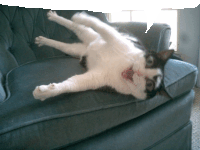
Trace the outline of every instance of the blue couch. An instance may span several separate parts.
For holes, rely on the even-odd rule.
[[[53,22],[48,21],[46,14],[48,10],[40,9],[29,9],[17,7],[12,7],[0,5],[0,149],[6,150],[23,149],[43,149],[92,150],[139,150],[145,149],[162,150],[167,149],[180,150],[186,150],[191,149],[191,135],[192,125],[190,119],[191,110],[194,97],[194,93],[193,88],[197,78],[197,68],[191,64],[179,60],[171,59],[166,63],[164,82],[165,89],[171,98],[160,95],[155,96],[154,98],[142,101],[129,96],[101,91],[87,91],[62,95],[54,97],[42,102],[33,98],[32,93],[36,85],[46,84],[62,81],[76,74],[80,74],[84,72],[78,60],[49,47],[38,47],[34,43],[34,38],[41,35],[43,36],[68,43],[81,42],[73,32]],[[149,50],[160,51],[169,48],[170,26],[163,24],[154,24],[146,35],[146,23],[136,23],[132,22],[124,23],[109,23],[103,13],[87,12],[90,14],[115,27],[120,31],[125,31],[131,33],[140,38]],[[57,11],[58,14],[67,18],[71,18],[76,11]]]

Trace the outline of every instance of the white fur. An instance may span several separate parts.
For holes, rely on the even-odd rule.
[[[49,85],[45,85],[37,86],[33,92],[35,99],[45,100],[47,98],[52,97],[58,95],[62,93],[83,91],[91,89],[97,89],[105,85],[110,86],[114,88],[119,92],[125,94],[131,94],[139,99],[146,99],[145,86],[146,82],[145,77],[153,78],[153,76],[161,72],[156,69],[145,69],[145,63],[144,52],[138,49],[129,41],[125,38],[113,28],[102,22],[98,19],[94,17],[90,16],[85,13],[77,13],[72,17],[72,21],[59,16],[54,12],[51,11],[47,13],[48,19],[66,27],[76,33],[76,34],[83,43],[71,44],[64,43],[53,40],[40,36],[35,39],[35,43],[39,46],[45,45],[53,47],[65,53],[75,56],[79,56],[80,58],[85,55],[87,55],[88,70],[86,73],[80,75],[76,75],[60,83],[54,83]],[[124,79],[121,75],[122,71],[132,66],[135,73],[134,72],[133,78],[133,82]],[[155,85],[157,86],[160,84],[158,83]],[[157,80],[159,82],[162,80]]]
[[[163,78],[163,75],[161,70],[159,68],[158,71],[157,75],[161,75],[159,76],[158,77],[156,83],[155,89],[157,89],[160,85]]]

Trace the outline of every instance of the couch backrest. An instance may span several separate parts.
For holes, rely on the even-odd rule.
[[[119,23],[110,23],[111,26],[115,26],[120,32],[129,33],[138,38],[143,44],[148,51],[154,51],[158,52],[160,51],[169,49],[170,44],[171,28],[170,26],[166,24],[154,23],[148,31],[149,32],[145,33],[147,28],[147,23],[143,22],[123,22]]]
[[[29,62],[47,58],[56,56],[60,55],[64,55],[64,54],[49,47],[42,47],[38,48],[34,43],[35,37],[42,35],[43,36],[68,43],[79,42],[79,41],[75,34],[71,31],[55,23],[48,20],[47,17],[47,12],[50,10],[40,9],[32,9],[17,7],[0,5],[0,71],[4,75],[14,68],[18,66]],[[78,11],[57,11],[58,14],[66,18],[70,19],[74,13]],[[101,20],[106,21],[106,17],[101,13],[86,12],[92,15],[99,17]]]

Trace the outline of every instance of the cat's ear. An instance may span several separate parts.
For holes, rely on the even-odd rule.
[[[175,50],[166,50],[162,51],[158,53],[157,52],[157,56],[164,62],[162,63],[166,63],[169,58],[173,55],[174,51]]]
[[[161,89],[159,91],[158,90],[156,94],[158,95],[162,95],[166,97],[171,99],[171,97],[162,86]]]

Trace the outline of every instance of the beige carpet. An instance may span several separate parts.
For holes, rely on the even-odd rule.
[[[195,99],[193,105],[191,119],[193,127],[192,136],[192,150],[200,150],[200,88],[194,88],[195,92]]]

